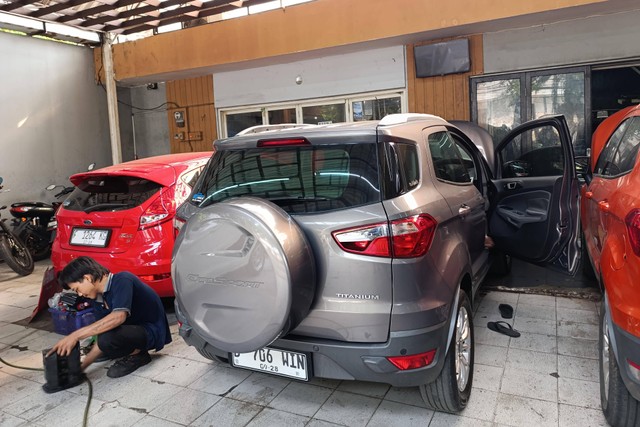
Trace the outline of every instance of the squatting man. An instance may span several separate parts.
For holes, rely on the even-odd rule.
[[[114,274],[90,257],[80,257],[70,262],[61,272],[58,279],[64,289],[69,289],[81,296],[92,300],[92,305],[99,320],[75,331],[59,341],[52,347],[47,356],[55,352],[63,356],[69,355],[78,342],[88,337],[97,336],[97,340],[82,362],[80,367],[83,371],[92,363],[98,359],[119,359],[107,370],[107,375],[112,378],[122,377],[149,363],[151,359],[148,351],[152,349],[159,351],[172,340],[167,319],[162,302],[155,292],[132,273],[122,272]]]

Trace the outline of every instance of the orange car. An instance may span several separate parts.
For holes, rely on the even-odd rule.
[[[640,329],[640,163],[637,156],[640,143],[640,105],[623,109],[602,122],[593,136],[590,167],[586,177],[587,185],[582,188],[581,216],[585,247],[589,259],[584,261],[587,269],[592,267],[603,290],[604,298],[601,308],[599,336],[601,403],[607,421],[612,425],[640,425]]]

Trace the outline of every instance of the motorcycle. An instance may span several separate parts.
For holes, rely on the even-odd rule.
[[[34,260],[37,261],[48,258],[51,253],[51,248],[57,229],[57,222],[55,218],[55,214],[62,203],[58,202],[47,203],[41,202],[18,202],[11,205],[10,212],[13,217],[13,234],[19,237],[25,244]],[[59,187],[63,187],[61,191],[54,195],[57,200],[70,193],[74,190],[74,186],[66,186],[52,184],[46,187],[46,190],[51,191]],[[87,169],[89,171],[93,170],[95,163],[91,163]]]
[[[34,269],[34,262],[28,250],[22,241],[13,234],[7,225],[4,220],[0,219],[0,259],[4,260],[7,265],[18,274],[24,276],[31,274]],[[0,193],[2,190],[2,177],[0,177]],[[0,211],[6,209],[6,206],[1,206]]]

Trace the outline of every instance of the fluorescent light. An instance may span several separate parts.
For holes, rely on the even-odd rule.
[[[275,0],[277,1],[273,1],[266,3],[260,4],[252,6],[249,6],[249,14],[254,14],[263,12],[280,8],[281,4],[280,0]]]
[[[314,0],[282,0],[282,6],[285,7],[298,4],[305,3]]]
[[[178,30],[182,29],[182,24],[181,22],[177,22],[175,23],[174,23],[162,26],[158,26],[157,29],[157,33],[160,34]]]
[[[1,12],[0,13],[0,24],[7,24],[25,28],[27,28],[39,30],[43,30],[43,23],[40,21]]]
[[[47,32],[63,35],[80,39],[85,40],[96,42],[100,42],[100,37],[96,32],[79,29],[74,27],[62,24],[52,23],[46,22],[45,27]]]
[[[231,11],[222,13],[222,19],[228,19],[240,17],[249,15],[248,14],[248,9],[245,7]]]

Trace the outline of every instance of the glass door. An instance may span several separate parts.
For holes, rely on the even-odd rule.
[[[590,124],[585,122],[585,117],[589,117],[590,97],[588,88],[590,75],[588,67],[577,67],[575,68],[526,72],[497,76],[472,78],[472,119],[488,131],[496,143],[518,124],[548,115],[563,114],[569,126],[576,155],[585,155],[590,141]]]

